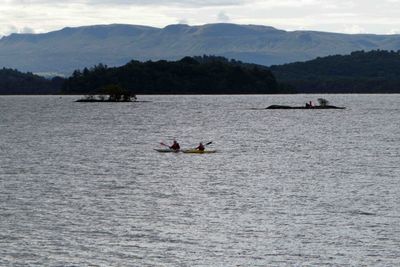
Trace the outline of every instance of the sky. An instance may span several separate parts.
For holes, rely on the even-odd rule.
[[[198,25],[224,22],[228,23],[265,25],[285,30],[311,30],[348,33],[360,33],[393,34],[400,33],[400,0],[274,0],[133,0],[0,0],[0,36],[8,35],[12,33],[41,33],[61,29],[65,27],[74,27],[88,25],[120,23],[152,26],[161,28],[171,24],[183,23],[191,25]]]

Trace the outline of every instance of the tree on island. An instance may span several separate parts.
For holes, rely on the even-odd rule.
[[[128,102],[132,101],[132,97],[135,101],[137,99],[135,95],[128,90],[121,87],[121,86],[113,84],[109,84],[104,87],[102,91],[106,94],[109,95],[108,101],[113,102]]]
[[[120,85],[113,84],[109,84],[100,89],[99,93],[97,94],[92,94],[86,95],[84,99],[81,99],[77,101],[79,102],[129,102],[136,101],[136,95],[120,86]],[[108,98],[106,97],[108,94]]]
[[[318,98],[319,105],[323,107],[324,107],[329,105],[329,101],[323,98]]]

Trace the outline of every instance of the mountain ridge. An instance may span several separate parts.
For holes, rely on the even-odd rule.
[[[269,66],[307,60],[337,54],[347,54],[354,51],[379,49],[388,50],[400,50],[400,35],[355,34],[334,33],[315,31],[286,31],[263,25],[245,25],[225,23],[210,24],[191,26],[184,24],[174,24],[161,28],[140,25],[120,24],[110,24],[69,27],[47,33],[35,34],[11,34],[0,39],[0,67],[15,68],[22,71],[41,72],[54,72],[69,75],[76,69],[92,66],[101,63],[111,66],[121,66],[133,59],[142,61],[153,60],[176,60],[186,56],[213,55]]]

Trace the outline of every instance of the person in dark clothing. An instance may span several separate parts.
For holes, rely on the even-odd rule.
[[[205,149],[204,145],[200,142],[198,147],[196,149],[200,151],[204,151]]]
[[[171,146],[168,148],[178,151],[176,150],[180,150],[180,146],[178,142],[175,140],[174,139],[172,146]]]

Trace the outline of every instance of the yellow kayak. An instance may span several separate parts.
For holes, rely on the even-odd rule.
[[[195,149],[185,149],[187,150],[182,150],[183,153],[189,153],[198,154],[202,154],[215,153],[218,151],[216,150],[206,150],[202,151]]]

